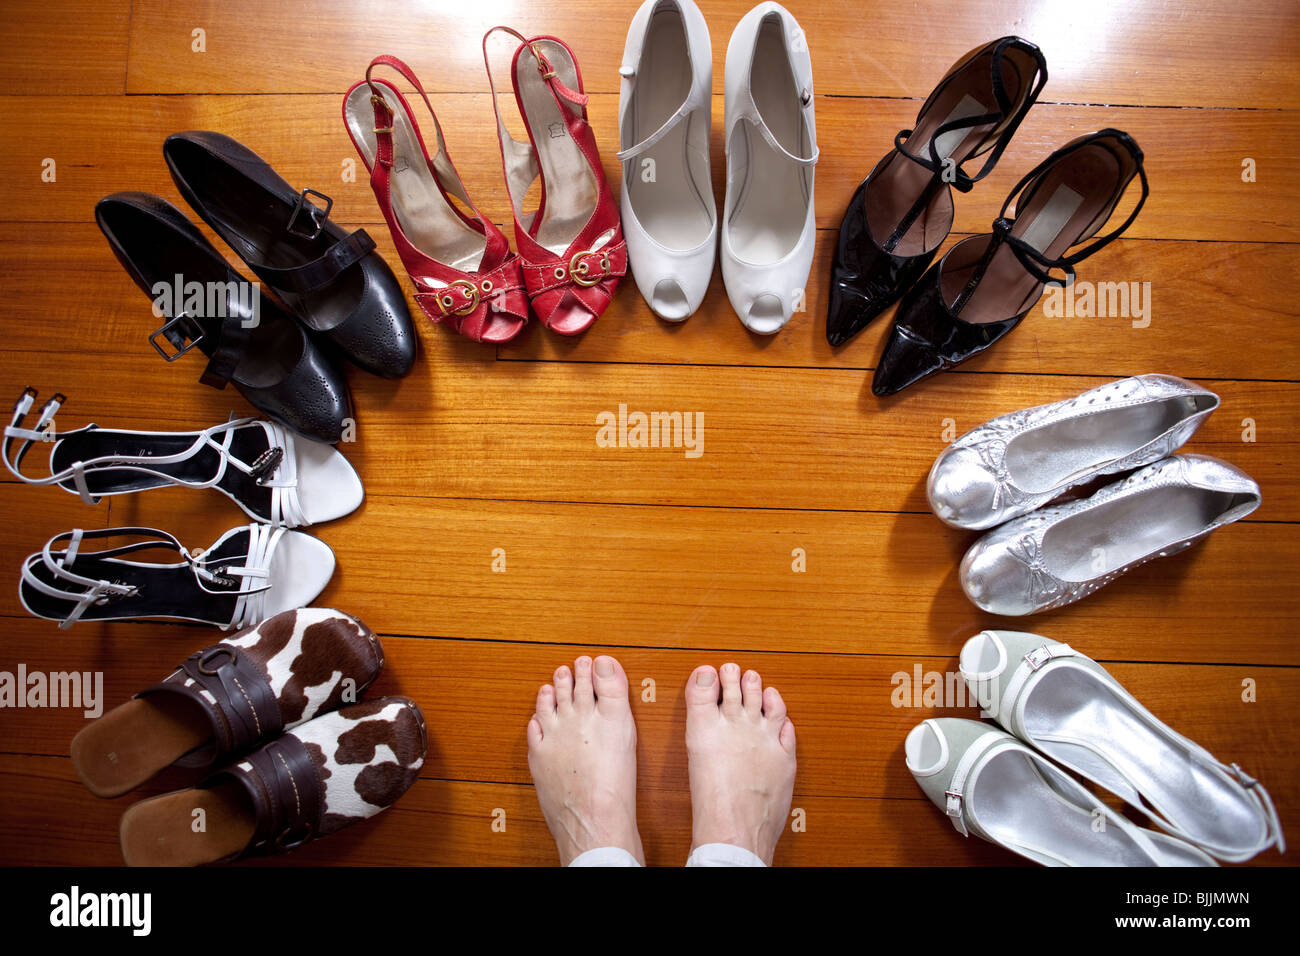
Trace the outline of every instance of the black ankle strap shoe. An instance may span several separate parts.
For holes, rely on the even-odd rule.
[[[1009,35],[971,51],[952,67],[922,106],[914,129],[898,132],[894,148],[876,166],[854,193],[843,219],[833,261],[826,330],[827,341],[834,346],[844,343],[890,306],[922,276],[951,228],[954,213],[950,186],[965,193],[991,172],[1047,80],[1046,59],[1034,43]],[[963,165],[981,156],[986,158],[978,171],[968,174]]]
[[[973,236],[953,246],[905,297],[874,375],[872,389],[877,396],[890,395],[937,372],[952,368],[993,345],[1021,322],[1040,297],[1046,283],[1069,288],[1075,279],[1075,265],[1110,243],[1130,227],[1150,193],[1142,153],[1134,139],[1125,132],[1108,128],[1077,138],[1056,151],[1026,175],[1008,196],[990,234]],[[1078,249],[1074,248],[1095,236],[1111,216],[1134,177],[1140,180],[1141,196],[1120,227]]]

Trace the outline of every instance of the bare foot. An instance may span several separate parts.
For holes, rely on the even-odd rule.
[[[693,849],[708,843],[726,843],[748,849],[769,865],[790,811],[796,766],[794,725],[786,716],[786,705],[774,687],[763,689],[760,676],[750,669],[742,676],[738,664],[726,663],[719,672],[709,665],[698,667],[688,679],[686,735],[693,818]]]
[[[554,685],[543,685],[537,693],[536,712],[528,723],[529,765],[542,811],[565,866],[585,851],[603,847],[618,847],[628,851],[644,866],[644,856],[636,822],[636,730],[629,703],[627,677],[618,661],[609,656],[583,657],[576,659],[573,672],[563,664],[554,674]]]

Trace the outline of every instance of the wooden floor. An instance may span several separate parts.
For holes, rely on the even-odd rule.
[[[961,642],[984,626],[1028,627],[1096,657],[1170,725],[1256,775],[1271,789],[1292,843],[1300,843],[1300,486],[1300,336],[1294,287],[1300,268],[1300,84],[1300,8],[1290,1],[1090,4],[1069,0],[977,0],[831,4],[788,0],[807,33],[816,76],[818,248],[803,313],[770,340],[744,332],[717,278],[702,310],[681,328],[658,323],[629,281],[594,329],[575,342],[534,329],[496,352],[421,321],[422,357],[400,384],[351,373],[358,441],[343,448],[367,484],[364,508],[315,532],[336,550],[341,567],[319,602],[355,613],[383,635],[389,665],[374,692],[412,695],[429,718],[430,751],[421,779],[394,810],[278,863],[547,864],[556,859],[529,780],[524,730],[537,684],[577,653],[617,653],[636,687],[654,681],[654,701],[638,700],[642,833],[651,863],[680,864],[690,841],[682,682],[697,663],[737,660],[783,690],[799,733],[796,801],[807,827],[782,839],[776,861],[787,864],[1008,864],[1016,858],[954,831],[911,780],[901,756],[904,734],[924,717],[975,711],[893,706],[894,674],[953,670]],[[183,207],[159,152],[167,133],[200,127],[229,133],[263,155],[291,182],[332,195],[336,220],[367,229],[403,275],[365,176],[343,181],[355,156],[340,119],[341,95],[378,52],[406,58],[432,92],[451,150],[478,204],[501,224],[509,221],[478,42],[498,22],[567,39],[578,54],[608,175],[617,186],[617,64],[636,0],[456,3],[10,0],[0,27],[0,187],[1,403],[28,386],[69,395],[58,425],[190,429],[249,412],[237,393],[198,386],[199,360],[163,365],[145,340],[157,323],[92,222],[94,201],[119,189],[154,191]],[[971,47],[1014,32],[1044,48],[1052,79],[993,175],[957,202],[956,237],[986,229],[1012,184],[1052,148],[1094,127],[1117,126],[1134,134],[1146,152],[1153,195],[1128,236],[1081,266],[1080,279],[1151,283],[1152,320],[1050,318],[1039,309],[990,355],[887,401],[868,389],[887,320],[835,352],[824,343],[825,295],[832,239],[850,195],[951,62]],[[1214,388],[1224,403],[1188,447],[1234,461],[1262,484],[1263,507],[1191,552],[1147,566],[1084,603],[1019,623],[982,615],[962,596],[954,569],[973,536],[947,529],[927,512],[922,481],[946,438],[1009,410],[1067,397],[1112,377],[1171,372]],[[128,698],[220,632],[168,623],[56,626],[24,615],[16,596],[17,564],[53,534],[76,527],[155,526],[203,547],[243,517],[222,495],[170,489],[90,508],[68,493],[0,482],[0,670],[102,670],[108,707]],[[0,863],[117,864],[116,820],[135,796],[99,801],[77,783],[66,750],[84,718],[75,710],[0,710]],[[597,447],[595,416],[618,407],[704,413],[704,455]],[[722,57],[743,0],[701,0],[715,45],[714,175],[722,199]],[[505,550],[506,572],[492,572],[494,550]],[[794,549],[806,553],[806,572],[792,571]],[[177,785],[168,775],[142,793]]]

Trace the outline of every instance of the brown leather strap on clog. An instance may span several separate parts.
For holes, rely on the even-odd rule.
[[[283,721],[277,696],[268,681],[263,667],[238,648],[219,642],[188,657],[169,678],[142,691],[140,697],[157,693],[181,694],[198,702],[213,724],[213,743],[177,761],[180,766],[205,767],[212,766],[225,757],[245,752],[262,741],[274,738],[283,731]]]
[[[254,836],[243,855],[263,855],[287,852],[318,836],[323,802],[323,786],[319,772],[305,744],[293,734],[285,734],[212,778],[213,783],[232,778],[240,782],[251,799],[257,820]]]

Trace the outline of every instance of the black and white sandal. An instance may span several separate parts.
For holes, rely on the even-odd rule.
[[[360,505],[365,495],[359,477],[344,456],[331,446],[296,435],[277,423],[253,418],[236,419],[200,431],[162,432],[103,429],[93,423],[74,431],[56,433],[54,415],[67,398],[59,392],[44,404],[32,429],[23,426],[38,393],[29,386],[15,405],[13,418],[4,431],[3,459],[11,474],[31,485],[56,485],[95,505],[101,497],[176,485],[192,488],[217,488],[255,520],[290,528],[322,523],[350,513]],[[33,444],[52,441],[49,477],[33,478],[20,473],[23,461]]]
[[[311,604],[328,583],[336,564],[333,552],[323,541],[303,532],[256,523],[226,531],[210,548],[190,553],[173,535],[154,529],[134,527],[88,530],[77,529],[56,536],[23,562],[19,594],[23,607],[35,616],[57,621],[63,629],[80,620],[110,621],[161,618],[212,624],[231,629],[253,626],[279,612]],[[178,553],[182,560],[169,563],[149,563],[125,559],[127,555],[160,548]],[[127,539],[125,544],[90,553],[81,550],[83,542],[104,538]]]

